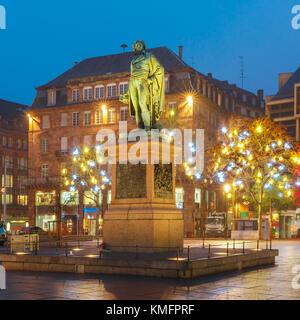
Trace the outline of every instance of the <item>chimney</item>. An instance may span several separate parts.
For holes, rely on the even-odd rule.
[[[259,101],[263,101],[264,99],[264,92],[261,88],[260,90],[257,90],[257,96],[259,100]]]
[[[183,53],[183,47],[181,44],[179,47],[179,57],[182,61]]]
[[[212,79],[212,73],[208,73],[208,78],[211,79]]]
[[[74,63],[74,67],[75,66],[79,63],[75,61]]]
[[[123,53],[125,53],[125,51],[128,46],[126,44],[122,44],[121,46],[123,49]]]

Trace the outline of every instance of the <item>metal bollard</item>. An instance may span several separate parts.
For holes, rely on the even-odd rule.
[[[65,254],[67,258],[68,256],[68,251],[67,240],[65,243]]]
[[[266,250],[268,250],[268,240],[266,240]]]
[[[227,241],[227,257],[229,254],[229,243]]]
[[[177,262],[179,259],[179,247],[177,247]]]
[[[37,242],[35,242],[35,255],[37,255]]]
[[[190,260],[190,246],[188,246],[188,263]]]
[[[235,252],[235,239],[233,239],[233,249]]]
[[[259,238],[257,241],[257,252],[259,249]]]
[[[203,250],[205,247],[204,236],[203,239]]]
[[[6,290],[6,271],[3,265],[0,262],[0,290]]]
[[[245,252],[245,241],[243,241],[243,255]]]
[[[209,243],[208,254],[208,258],[210,258],[211,252],[210,253],[211,245]]]
[[[272,239],[270,239],[270,250],[272,250]]]

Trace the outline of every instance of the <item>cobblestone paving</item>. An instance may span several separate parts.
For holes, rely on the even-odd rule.
[[[206,300],[223,299],[233,300],[240,299],[263,300],[284,299],[300,299],[300,290],[292,289],[292,281],[295,276],[292,272],[292,268],[300,262],[300,241],[274,241],[273,248],[280,249],[280,256],[276,258],[276,265],[271,267],[224,274],[225,275],[212,276],[190,281],[124,276],[81,275],[69,274],[7,272],[7,291],[0,291],[0,299],[50,300],[65,299],[88,300],[92,299],[103,300],[117,299],[122,300],[152,300],[156,299],[179,300]],[[191,240],[186,243],[196,245],[196,240]]]

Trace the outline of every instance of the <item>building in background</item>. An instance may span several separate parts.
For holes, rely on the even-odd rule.
[[[27,136],[28,132],[28,122],[26,118],[25,112],[28,107],[24,105],[3,100],[0,99],[0,142],[1,164],[1,205],[0,210],[1,220],[4,219],[5,204],[6,206],[6,218],[7,228],[12,230],[24,227],[28,224],[27,201],[27,191],[24,183],[28,175],[28,140]]]
[[[118,137],[119,121],[128,121],[128,131],[137,127],[135,120],[128,117],[128,110],[126,105],[119,101],[119,95],[127,91],[130,72],[130,62],[133,58],[134,52],[125,53],[86,59],[79,63],[75,63],[73,67],[48,83],[37,88],[37,93],[29,113],[29,177],[27,184],[29,191],[29,220],[31,226],[36,225],[50,230],[61,212],[62,219],[69,223],[71,232],[80,232],[95,233],[95,207],[83,194],[72,195],[68,190],[59,190],[60,173],[74,148],[96,144],[96,136],[99,130],[104,128],[114,130]],[[204,75],[182,61],[182,46],[178,56],[166,47],[149,49],[165,68],[166,109],[161,121],[167,127],[175,127],[183,129],[204,129],[206,148],[216,142],[218,129],[227,122],[232,115],[254,118],[264,115],[264,102],[262,89],[256,95],[227,82],[214,79],[212,74]],[[176,204],[183,210],[186,236],[194,236],[196,220],[200,212],[207,214],[212,211],[224,210],[223,191],[216,186],[196,186],[190,179],[177,175]],[[103,197],[103,205],[104,211],[110,201],[110,190]],[[59,205],[57,194],[61,193]],[[71,199],[66,206],[64,200]]]
[[[278,79],[278,93],[266,97],[266,115],[276,122],[286,127],[288,135],[292,137],[295,142],[300,143],[300,67],[295,72],[289,73],[280,73]],[[290,238],[293,236],[300,236],[300,216],[296,213],[300,211],[295,207],[290,210],[281,213],[273,212],[273,236],[280,238]]]

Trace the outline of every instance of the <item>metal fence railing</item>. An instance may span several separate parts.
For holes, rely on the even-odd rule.
[[[10,241],[6,241],[6,247],[0,248],[0,253],[23,255],[61,256],[70,257],[81,257],[103,259],[109,259],[162,260],[185,261],[194,261],[202,259],[209,259],[224,256],[222,257],[256,252],[264,250],[272,250],[272,240],[241,240],[219,241],[212,241],[204,240],[189,244],[183,247],[148,247],[136,245],[137,246],[122,246],[105,248],[100,237],[92,237],[88,238],[84,236],[78,237],[75,236],[71,237],[64,237],[60,240],[54,240],[52,239],[48,242],[31,242],[14,244]]]

